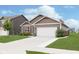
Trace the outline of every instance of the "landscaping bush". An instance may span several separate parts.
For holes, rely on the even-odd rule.
[[[20,35],[26,36],[30,36],[33,35],[29,32],[23,32],[25,33],[20,33]]]
[[[64,34],[64,30],[60,29],[58,31],[57,29],[56,36],[59,37],[64,37],[65,35]]]

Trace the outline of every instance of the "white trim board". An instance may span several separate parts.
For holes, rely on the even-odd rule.
[[[57,24],[61,24],[59,23],[41,23],[39,24],[34,24],[37,25],[50,25]]]
[[[30,22],[28,21],[23,22],[20,26],[21,27],[25,22],[26,24],[26,22],[30,24]]]

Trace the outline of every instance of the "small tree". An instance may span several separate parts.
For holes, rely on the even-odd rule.
[[[3,27],[4,25],[4,29],[9,31],[12,27],[12,24],[10,20],[7,20],[5,21]]]
[[[56,33],[56,36],[59,37],[64,37],[64,30],[62,29],[58,29]]]

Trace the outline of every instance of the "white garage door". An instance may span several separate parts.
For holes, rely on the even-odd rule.
[[[37,36],[41,36],[42,38],[42,36],[45,37],[56,37],[56,33],[57,27],[37,27]]]

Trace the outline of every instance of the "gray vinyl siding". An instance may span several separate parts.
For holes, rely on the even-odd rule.
[[[21,33],[21,29],[20,25],[24,22],[28,20],[22,15],[16,17],[12,19],[11,18],[12,24],[12,29],[10,30],[10,34],[15,34],[16,35],[20,33]]]

